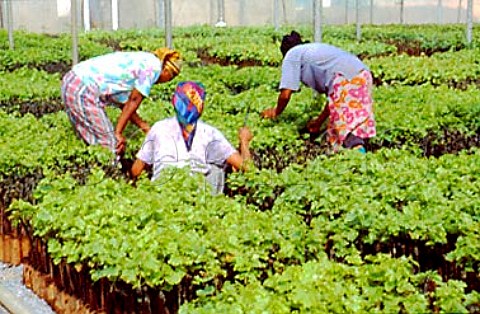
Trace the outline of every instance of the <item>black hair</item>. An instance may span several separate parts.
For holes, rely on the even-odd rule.
[[[284,35],[282,39],[282,42],[280,48],[283,57],[285,57],[286,53],[292,48],[298,45],[306,43],[302,41],[301,36],[298,32],[294,31],[293,31],[288,35]]]

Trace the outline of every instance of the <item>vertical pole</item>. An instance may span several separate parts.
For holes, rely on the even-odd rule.
[[[438,0],[437,5],[437,24],[442,24],[443,22],[443,7],[442,0]]]
[[[111,10],[112,10],[111,15],[112,13],[112,29],[114,30],[118,30],[119,24],[119,15],[118,0],[112,0],[112,4],[111,2],[112,7]]]
[[[216,24],[214,25],[217,27],[224,27],[226,26],[225,17],[224,4],[224,0],[218,0],[218,19]]]
[[[323,1],[321,0],[314,0],[313,11],[314,9],[314,41],[317,42],[322,42],[322,22]]]
[[[209,1],[210,9],[210,17],[209,22],[213,25],[216,21],[216,6],[215,4],[217,0],[211,0]]]
[[[345,0],[345,10],[344,14],[345,12],[344,23],[347,24],[348,24],[348,12],[349,8],[348,3],[349,5],[348,1],[350,0]]]
[[[4,6],[4,2],[0,2],[0,28],[4,28],[5,26],[5,18],[4,13],[5,9]]]
[[[282,5],[283,19],[283,23],[288,23],[287,14],[287,12],[285,0],[282,0]]]
[[[245,14],[245,0],[239,0],[239,24],[240,26],[244,26],[246,25]]]
[[[467,43],[470,44],[472,43],[472,39],[473,21],[473,0],[468,0],[467,3],[467,29],[466,33],[467,39]]]
[[[91,30],[90,13],[90,0],[84,0],[83,5],[83,14],[84,26],[84,30],[87,32]]]
[[[8,30],[9,47],[12,51],[15,47],[14,43],[13,30],[13,13],[11,0],[4,0],[5,16],[5,18]]]
[[[275,0],[273,1],[274,9],[274,26],[276,31],[278,31],[280,26],[279,17],[280,16],[279,11],[279,0]]]
[[[457,23],[460,23],[461,17],[462,4],[462,0],[459,0],[458,2],[457,17]]]
[[[157,0],[155,1],[156,15],[156,24],[158,28],[163,29],[164,29],[165,25],[165,0]]]
[[[355,16],[356,22],[356,35],[357,41],[360,41],[361,39],[361,32],[360,15],[359,17],[360,13],[359,14],[360,9],[359,2],[361,0],[356,0],[355,4],[356,8],[356,12]]]
[[[404,0],[400,0],[400,24],[403,25],[404,23]]]
[[[70,10],[71,18],[71,25],[72,47],[72,65],[73,65],[77,64],[79,60],[78,45],[78,39],[77,18],[77,0],[71,0],[71,12]]]
[[[370,0],[370,12],[369,21],[370,25],[373,25],[373,20],[374,4],[374,0]]]
[[[172,4],[171,0],[165,0],[165,38],[166,46],[171,49],[173,48],[172,31]]]
[[[220,15],[220,20],[225,22],[225,11],[224,0],[220,0],[219,2],[220,6],[220,11],[219,9]]]

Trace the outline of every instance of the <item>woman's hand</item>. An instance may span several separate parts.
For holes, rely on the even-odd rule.
[[[119,133],[115,133],[115,136],[117,140],[116,150],[116,154],[119,155],[123,155],[124,151],[125,153],[126,145],[126,141],[125,137],[121,134]]]
[[[310,134],[316,134],[320,133],[320,129],[323,123],[323,121],[319,121],[319,119],[313,119],[309,121],[306,126],[307,130]]]
[[[289,89],[282,89],[278,95],[277,106],[272,108],[269,108],[265,110],[261,113],[261,117],[263,118],[267,118],[272,119],[277,117],[284,111],[288,104],[292,95],[293,91]]]
[[[329,110],[328,103],[327,103],[324,108],[320,115],[317,118],[313,119],[307,123],[306,127],[309,133],[312,134],[319,134],[322,124],[326,121],[329,116]]]
[[[278,116],[276,107],[272,107],[274,108],[269,108],[265,110],[261,113],[261,117],[263,118],[272,119],[277,117]]]
[[[248,143],[252,140],[253,136],[253,135],[249,129],[248,127],[243,127],[239,129],[239,134],[238,132],[239,139],[241,143]]]
[[[253,137],[253,135],[248,127],[243,127],[239,129],[238,135],[240,142],[239,152],[233,154],[227,158],[227,163],[231,165],[234,171],[242,170],[243,171],[247,170],[249,162],[251,161],[251,156],[249,148],[249,144]]]

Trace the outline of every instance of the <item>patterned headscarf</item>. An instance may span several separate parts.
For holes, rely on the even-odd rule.
[[[166,69],[171,73],[173,77],[177,76],[180,72],[181,66],[181,60],[179,52],[172,50],[168,48],[164,47],[165,48],[160,48],[153,51],[153,54],[162,61],[164,69],[165,68]]]
[[[177,119],[182,130],[182,134],[188,150],[190,150],[195,132],[197,122],[203,112],[205,96],[206,96],[204,85],[198,82],[188,81],[177,83],[176,89],[174,93],[172,102],[177,115]]]

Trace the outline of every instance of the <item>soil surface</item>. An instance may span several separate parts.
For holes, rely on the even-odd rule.
[[[55,113],[64,110],[64,106],[60,99],[56,99],[37,101],[21,101],[17,99],[13,99],[6,103],[0,103],[0,109],[10,114],[19,114],[21,117],[27,114],[31,114],[38,118],[39,118],[47,114]]]

